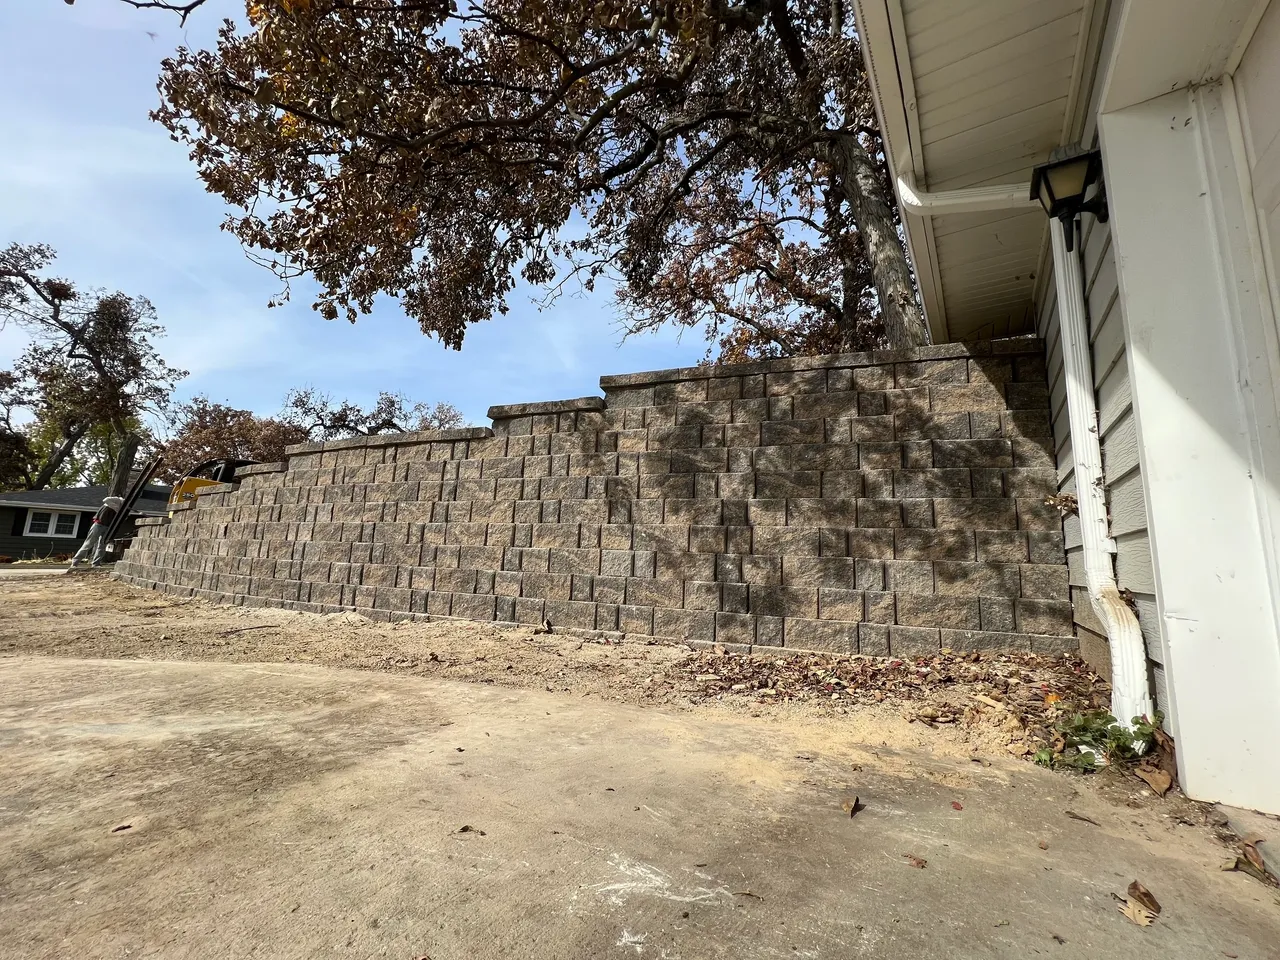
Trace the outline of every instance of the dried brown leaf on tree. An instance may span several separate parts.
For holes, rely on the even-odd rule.
[[[368,314],[379,294],[395,295],[424,331],[458,348],[469,326],[505,310],[519,280],[559,293],[570,279],[586,286],[615,280],[629,329],[667,323],[704,328],[725,357],[862,350],[886,338],[895,346],[917,346],[927,339],[902,242],[873,101],[852,16],[833,26],[827,4],[637,4],[614,0],[569,3],[548,16],[545,4],[492,0],[483,4],[390,4],[371,17],[361,4],[251,4],[247,27],[227,26],[212,50],[182,48],[162,66],[161,105],[152,115],[188,147],[207,188],[236,208],[226,227],[286,284],[309,271],[321,288],[314,307],[328,320]],[[269,218],[255,212],[261,198],[274,201]]]

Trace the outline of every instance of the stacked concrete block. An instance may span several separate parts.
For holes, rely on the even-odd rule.
[[[236,483],[207,494],[167,520],[145,525],[118,572],[125,580],[194,596],[320,612],[355,610],[380,619],[446,617],[533,624],[574,631],[645,635],[745,649],[782,648],[915,657],[943,649],[1074,650],[1060,518],[1043,500],[1056,489],[1041,341],[1023,339],[602,377],[603,397],[490,408],[493,427],[362,438],[289,448],[287,461],[242,469]]]

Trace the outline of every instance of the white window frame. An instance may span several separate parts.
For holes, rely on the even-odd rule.
[[[63,511],[40,508],[29,508],[27,514],[23,536],[28,537],[63,539],[76,539],[80,522],[80,512]],[[36,512],[41,513],[48,513],[50,517],[48,532],[32,532],[31,527],[32,520]],[[74,517],[74,525],[71,533],[67,534],[57,533],[57,527],[58,519],[65,516]]]

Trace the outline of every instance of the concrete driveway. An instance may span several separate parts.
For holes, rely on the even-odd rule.
[[[665,712],[492,687],[304,666],[18,658],[0,660],[0,954],[6,958],[490,958],[849,958],[854,957],[1269,958],[1280,938],[1275,891],[1250,878],[1217,870],[1223,852],[1202,830],[1176,826],[1150,812],[1111,805],[1066,777],[1008,760],[987,766],[857,744],[838,725]],[[1112,898],[1140,878],[1165,907],[1155,925],[1141,929],[1120,915]],[[868,806],[852,820],[840,808],[855,792]]]
[[[70,568],[65,566],[49,567],[27,567],[8,564],[0,564],[0,580],[7,579],[35,578],[65,575]]]

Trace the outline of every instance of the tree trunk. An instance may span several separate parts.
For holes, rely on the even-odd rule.
[[[856,279],[858,270],[854,245],[857,241],[857,228],[848,222],[843,210],[843,204],[849,198],[839,175],[832,175],[826,193],[829,234],[841,263],[840,311],[836,323],[841,343],[841,352],[856,352],[859,348],[857,340],[858,294]]]
[[[27,488],[36,491],[45,489],[49,484],[66,459],[70,456],[76,445],[88,430],[89,424],[76,424],[69,429]]]
[[[121,447],[117,455],[108,489],[107,496],[123,497],[128,487],[133,466],[140,443],[140,436],[130,432],[123,436]]]
[[[928,336],[916,298],[904,247],[897,232],[892,210],[873,160],[853,135],[841,135],[832,143],[833,161],[839,171],[872,270],[886,333],[892,347],[905,348],[920,346],[928,343]]]

